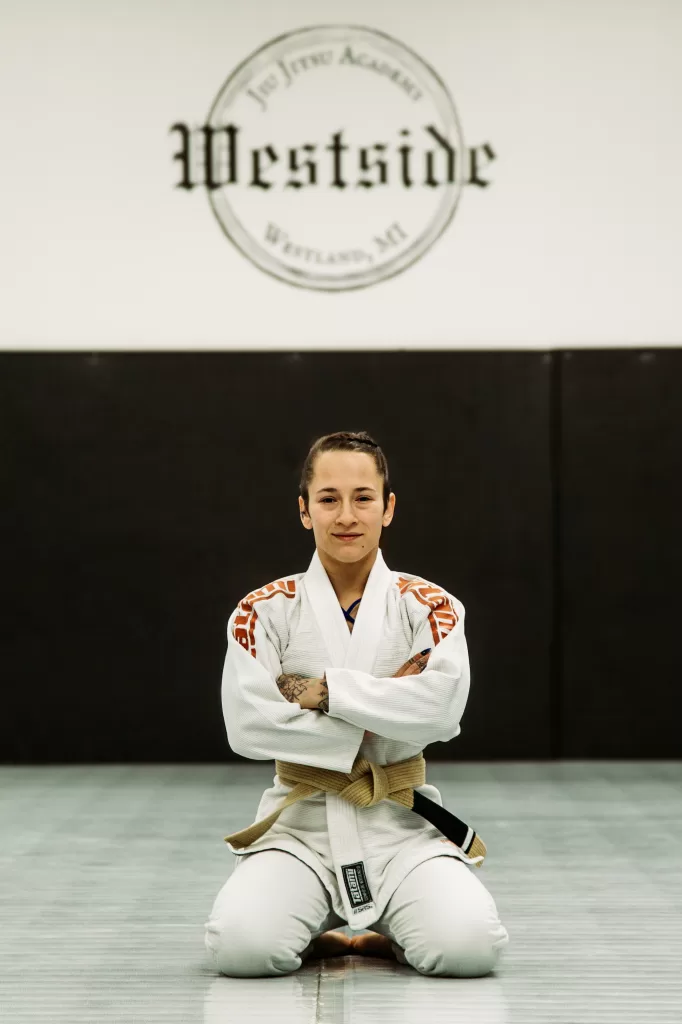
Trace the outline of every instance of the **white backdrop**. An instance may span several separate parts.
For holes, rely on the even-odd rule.
[[[0,346],[6,349],[153,349],[381,347],[542,348],[569,346],[680,345],[681,341],[682,196],[679,173],[682,162],[682,4],[677,0],[452,0],[344,0],[249,0],[2,0],[0,35],[0,283]],[[211,211],[205,189],[178,190],[177,142],[168,131],[175,122],[201,125],[224,82],[237,65],[274,37],[312,24],[363,24],[389,34],[416,51],[443,79],[455,103],[467,147],[490,143],[498,157],[486,170],[489,188],[464,187],[454,219],[430,249],[403,273],[360,290],[328,293],[294,287],[259,270],[226,238]]]

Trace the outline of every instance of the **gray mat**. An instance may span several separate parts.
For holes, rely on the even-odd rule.
[[[203,925],[218,890],[232,870],[234,859],[221,837],[252,821],[261,791],[272,782],[275,765],[0,767],[0,1019],[5,1024],[107,1022],[150,1024],[271,1024],[445,1024],[674,1024],[682,1023],[682,762],[475,764],[431,762],[426,777],[442,789],[444,802],[482,833],[489,850],[480,878],[493,895],[511,939],[494,974],[482,979],[427,978],[398,963],[354,957],[310,963],[290,977],[252,980],[217,977],[203,945]]]

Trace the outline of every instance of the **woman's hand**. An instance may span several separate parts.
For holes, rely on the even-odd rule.
[[[432,649],[429,648],[412,657],[398,669],[394,676],[396,678],[420,673],[426,668],[430,655]]]
[[[297,674],[284,674],[277,678],[277,686],[286,700],[292,703],[297,702],[301,708],[311,710],[318,709],[327,713],[329,709],[329,693],[325,678],[307,678]]]

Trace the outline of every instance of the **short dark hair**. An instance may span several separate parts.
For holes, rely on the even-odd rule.
[[[303,465],[300,483],[300,492],[307,510],[309,499],[309,486],[313,476],[315,460],[320,453],[333,451],[356,451],[371,455],[374,460],[377,470],[383,481],[383,502],[385,511],[391,491],[387,460],[383,451],[376,441],[365,431],[359,432],[338,432],[320,437],[313,442]]]

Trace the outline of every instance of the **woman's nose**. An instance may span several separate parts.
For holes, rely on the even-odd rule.
[[[355,517],[354,511],[352,506],[349,502],[346,506],[345,503],[342,507],[338,517],[340,521],[353,521]]]

